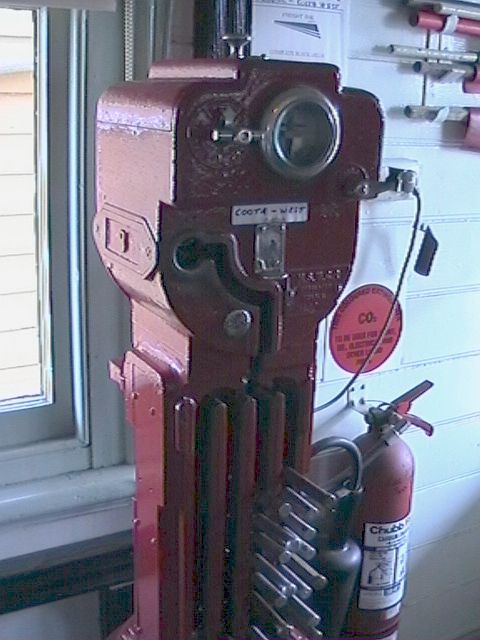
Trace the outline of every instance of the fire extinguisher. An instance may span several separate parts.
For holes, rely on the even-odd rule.
[[[365,418],[369,427],[367,432],[356,438],[354,442],[362,453],[364,465],[363,494],[352,529],[352,534],[362,548],[362,563],[357,585],[346,619],[343,636],[360,640],[396,640],[400,616],[400,609],[405,587],[408,538],[414,475],[414,460],[410,449],[400,436],[410,424],[420,427],[430,436],[433,432],[431,425],[408,412],[413,401],[434,385],[430,381],[425,381],[392,402],[381,406],[368,409]],[[332,485],[337,485],[345,479],[344,467],[332,481]],[[313,445],[313,455],[318,454],[317,445]]]

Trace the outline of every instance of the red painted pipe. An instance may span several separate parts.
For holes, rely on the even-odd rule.
[[[412,26],[417,26],[424,29],[439,32],[443,31],[446,25],[449,16],[443,16],[427,11],[420,11],[413,15],[411,19]],[[474,20],[459,18],[457,25],[454,32],[466,35],[480,36],[480,22]]]
[[[466,133],[464,140],[464,145],[469,148],[473,149],[480,150],[480,108],[470,108],[469,111],[469,116]]]

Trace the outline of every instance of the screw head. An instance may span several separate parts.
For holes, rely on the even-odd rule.
[[[248,310],[242,309],[231,311],[224,320],[224,330],[227,335],[232,338],[243,338],[249,331],[253,321],[252,315]]]

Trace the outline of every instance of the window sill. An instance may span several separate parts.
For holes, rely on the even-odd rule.
[[[17,447],[0,448],[0,490],[8,485],[14,485],[35,481],[39,478],[49,478],[72,472],[78,472],[86,470],[91,466],[91,453],[89,448],[84,446],[75,438],[65,438],[44,441]],[[0,514],[0,525],[3,519]]]
[[[14,484],[0,489],[0,560],[115,533],[130,529],[132,516],[131,498],[134,492],[134,466],[122,465],[109,468],[71,473],[41,480]]]

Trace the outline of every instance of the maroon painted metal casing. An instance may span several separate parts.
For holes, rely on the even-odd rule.
[[[284,464],[304,474],[309,464],[317,324],[332,309],[349,276],[355,253],[358,222],[358,202],[352,199],[350,186],[362,178],[377,178],[383,122],[377,100],[368,93],[340,88],[338,70],[331,66],[245,60],[167,62],[154,65],[149,81],[119,84],[106,92],[99,103],[97,121],[97,213],[94,223],[94,237],[105,267],[131,301],[132,347],[121,362],[112,364],[111,375],[123,389],[127,415],[134,428],[137,477],[134,524],[135,572],[135,615],[112,637],[158,640],[211,640],[221,637],[246,638],[251,596],[252,514],[261,507],[266,512],[281,489]],[[244,145],[234,141],[214,142],[211,132],[231,119],[234,129],[258,129],[274,98],[300,86],[316,91],[330,102],[340,125],[339,149],[330,165],[315,178],[304,180],[286,179],[268,165],[259,143]],[[281,277],[264,277],[256,268],[255,225],[232,225],[232,207],[308,202],[308,220],[285,223],[285,267]],[[228,319],[239,310],[250,320],[246,331],[227,330]]]

